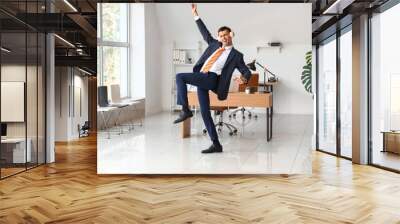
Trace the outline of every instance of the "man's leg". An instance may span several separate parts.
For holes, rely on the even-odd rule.
[[[213,143],[213,145],[208,149],[201,152],[205,153],[216,152],[220,152],[222,151],[222,147],[219,141],[214,122],[211,116],[210,109],[209,90],[198,87],[197,90],[200,107],[202,117],[207,130],[210,137]],[[213,147],[215,148],[210,148]]]
[[[182,105],[182,110],[186,112],[187,111],[189,111],[188,101],[187,94],[187,89],[186,80],[190,78],[190,76],[193,76],[193,73],[178,73],[176,76],[177,97],[177,103],[178,105]]]
[[[174,123],[180,122],[192,116],[192,114],[189,108],[187,94],[187,85],[185,84],[190,84],[207,90],[216,88],[217,82],[217,78],[216,74],[193,73],[179,73],[176,75],[177,95],[177,103],[182,106],[182,112],[177,120],[174,121]]]
[[[177,95],[177,104],[182,105],[183,109],[189,109],[188,103],[187,92],[187,85],[185,84],[188,84],[203,88],[208,90],[215,89],[216,87],[217,78],[216,74],[206,74],[197,72],[195,73],[179,73],[176,75]]]

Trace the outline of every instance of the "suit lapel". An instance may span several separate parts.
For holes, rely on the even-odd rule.
[[[230,53],[229,54],[227,59],[224,65],[224,67],[228,65],[227,64],[233,59],[235,53],[235,49],[233,48],[232,48]]]
[[[206,60],[220,47],[221,47],[222,42],[221,44],[219,41],[217,45],[216,43],[211,49],[209,53],[205,58],[203,63],[205,63]]]

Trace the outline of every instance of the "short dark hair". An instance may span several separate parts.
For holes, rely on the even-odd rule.
[[[218,33],[224,31],[232,32],[231,31],[231,29],[230,28],[226,26],[223,26],[218,29]]]

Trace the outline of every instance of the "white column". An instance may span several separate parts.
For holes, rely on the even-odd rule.
[[[352,102],[352,159],[354,163],[361,164],[368,164],[368,88],[368,35],[368,15],[363,15],[353,20],[352,29],[352,77],[352,93],[353,97]]]
[[[55,128],[55,49],[54,34],[47,34],[46,39],[46,45],[47,49],[46,54],[46,60],[47,64],[46,71],[46,163],[51,163],[55,161],[55,146],[54,142]]]

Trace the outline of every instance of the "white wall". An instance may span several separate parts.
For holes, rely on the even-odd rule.
[[[228,25],[235,31],[234,47],[243,53],[245,62],[249,62],[256,58],[278,76],[279,83],[274,90],[274,112],[289,114],[313,114],[313,103],[312,96],[304,90],[300,79],[302,68],[305,64],[305,53],[311,50],[311,4],[266,4],[258,3],[214,4],[198,4],[198,10],[201,17],[214,37],[219,26]],[[202,41],[201,36],[191,14],[190,4],[162,4],[146,4],[147,12],[152,14],[145,17],[147,18],[158,19],[158,23],[153,20],[146,21],[146,35],[150,36],[146,40],[146,51],[151,53],[145,57],[154,64],[152,72],[146,72],[152,77],[146,77],[146,87],[153,89],[160,89],[162,93],[148,96],[154,92],[146,91],[146,102],[151,110],[156,111],[160,110],[157,104],[162,105],[162,110],[169,110],[171,102],[171,84],[174,76],[172,66],[172,52],[173,40],[180,45],[189,46],[195,49],[197,41]],[[280,53],[277,49],[261,48],[258,52],[256,47],[263,46],[272,41],[280,41],[283,47]],[[263,73],[259,70],[261,82]],[[207,45],[203,42],[203,51]],[[221,11],[226,12],[222,18]],[[188,67],[189,72],[193,69]],[[281,16],[284,12],[285,17]]]
[[[257,54],[257,45],[251,44],[244,44],[237,47],[244,55],[244,59],[246,63],[255,58],[259,58],[260,63],[267,67],[272,72],[277,75],[279,83],[274,88],[274,112],[285,114],[313,114],[313,104],[312,95],[306,92],[301,81],[302,68],[305,64],[305,53],[311,50],[311,45],[291,43],[286,43],[280,53],[278,49],[270,48],[261,48]],[[257,70],[260,76],[260,82],[263,82],[263,73],[261,70]],[[235,73],[239,73],[237,70]]]
[[[163,84],[160,81],[161,75],[160,58],[159,27],[154,4],[134,3],[136,4],[131,4],[131,20],[132,28],[131,51],[132,73],[131,86],[132,98],[145,97],[145,111],[146,115],[156,114],[162,111],[161,92],[160,90]]]
[[[32,66],[28,64],[27,66],[15,63],[15,64],[4,63],[1,68],[1,81],[13,81],[24,82],[26,86],[26,106],[22,107],[20,112],[26,112],[26,120],[22,122],[7,122],[7,137],[23,137],[27,136],[31,143],[30,147],[33,154],[31,154],[33,161],[35,161],[38,154],[39,163],[44,163],[45,143],[44,135],[45,133],[44,127],[45,123],[45,117],[43,112],[44,108],[44,94],[45,90],[43,88],[44,83],[43,80],[44,76],[41,66]],[[8,108],[0,108],[3,112],[12,109]],[[2,95],[2,97],[7,97],[6,95]],[[12,113],[14,111],[7,111]],[[50,148],[48,152],[51,152]],[[24,91],[20,92],[23,94]]]
[[[88,77],[86,76],[81,76],[84,74],[80,72],[76,70],[75,69],[74,82],[75,90],[74,94],[78,94],[77,91],[80,90],[80,102],[80,106],[78,101],[76,101],[77,97],[73,96],[71,96],[75,98],[75,105],[73,110],[75,110],[75,113],[73,113],[73,118],[71,121],[71,125],[72,129],[71,132],[72,138],[76,138],[79,137],[79,133],[77,128],[78,124],[81,126],[83,125],[85,121],[88,121],[88,104],[89,106],[88,97]],[[78,107],[80,107],[80,112]]]
[[[164,84],[160,82],[161,73],[162,69],[159,65],[160,59],[160,39],[159,26],[156,13],[155,12],[155,4],[145,4],[145,27],[146,43],[145,41],[146,49],[146,110],[146,115],[156,114],[162,111],[161,93],[160,89]]]
[[[56,67],[55,72],[55,141],[69,141],[78,138],[78,124],[83,125],[84,122],[88,120],[88,78],[83,76],[83,73],[76,69],[69,67]],[[75,94],[78,94],[79,88],[81,93],[81,106],[82,114],[79,113],[79,102],[76,101]]]
[[[27,136],[31,137],[34,133],[36,138],[38,116],[37,115],[36,110],[39,105],[39,109],[44,104],[38,105],[37,90],[36,69],[38,68],[35,66],[28,66],[16,64],[4,64],[1,68],[1,81],[23,82],[27,85],[26,89],[27,91],[26,95],[27,95],[26,101],[27,106],[26,110],[27,114],[27,120],[24,122],[8,122],[7,133],[9,137],[24,137],[26,132],[25,127],[26,125],[28,129]],[[1,110],[9,110],[9,108],[1,108]],[[28,79],[26,82],[26,75]],[[39,137],[43,137],[41,134]],[[41,70],[38,71],[41,72]],[[24,108],[21,109],[24,110]]]
[[[68,103],[69,97],[68,92],[69,92],[68,88],[70,83],[68,73],[68,67],[56,67],[55,70],[55,141],[67,141],[68,139],[69,127],[68,123],[69,111],[69,101]]]
[[[130,22],[131,26],[131,34],[130,39],[131,43],[130,52],[132,64],[131,62],[131,94],[133,98],[140,98],[145,97],[145,79],[146,75],[145,70],[145,44],[146,40],[145,33],[145,19],[144,17],[145,13],[144,4],[130,4],[130,10],[131,18]]]

